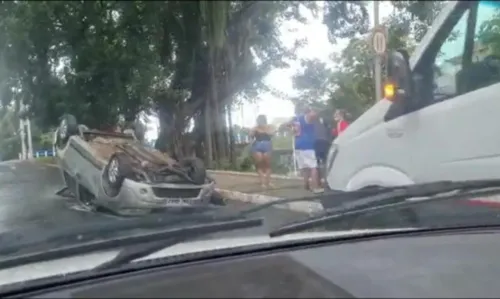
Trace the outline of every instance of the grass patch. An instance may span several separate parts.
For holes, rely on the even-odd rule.
[[[35,160],[37,163],[48,164],[56,164],[56,160],[55,157],[38,157],[40,158],[35,158]]]

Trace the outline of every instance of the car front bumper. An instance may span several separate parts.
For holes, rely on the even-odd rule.
[[[123,184],[119,194],[115,197],[110,199],[121,209],[155,209],[170,208],[174,209],[179,208],[205,206],[209,205],[211,196],[215,188],[215,184],[213,182],[201,185],[185,184],[173,184],[169,183],[149,184],[126,179]]]

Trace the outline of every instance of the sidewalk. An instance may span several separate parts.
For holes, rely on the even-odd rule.
[[[272,178],[273,188],[266,189],[262,189],[258,177],[252,174],[232,172],[214,171],[210,171],[210,175],[215,179],[217,188],[221,190],[223,194],[227,199],[257,204],[265,203],[285,198],[292,198],[315,197],[313,193],[304,189],[302,180],[295,178]],[[322,210],[322,206],[316,202],[302,201],[276,206],[277,207],[304,213],[314,213]]]
[[[269,196],[287,198],[297,198],[312,195],[312,193],[304,190],[302,181],[295,179],[281,179],[273,178],[271,181],[273,187],[266,190],[261,187],[258,176],[244,174],[222,173],[216,172],[218,173],[210,173],[215,180],[218,188],[232,190],[246,193],[255,194],[255,193],[269,195]]]

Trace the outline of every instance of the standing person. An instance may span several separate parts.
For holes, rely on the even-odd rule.
[[[314,121],[317,115],[315,111],[310,108],[306,108],[303,114],[301,113],[294,117],[290,123],[293,129],[295,136],[295,144],[294,144],[296,155],[296,161],[304,179],[305,188],[311,190],[315,193],[320,193],[324,191],[323,189],[319,187],[318,173],[316,156],[314,148],[315,144],[315,128]]]
[[[271,161],[272,143],[271,139],[274,133],[273,129],[267,122],[267,117],[264,115],[258,115],[256,122],[256,126],[251,130],[250,135],[254,139],[251,146],[251,150],[255,165],[257,173],[259,177],[262,188],[267,188],[271,186],[270,182],[271,168]]]
[[[332,134],[334,137],[338,137],[349,125],[345,118],[346,114],[345,110],[337,109],[334,114],[334,119],[336,123],[336,125],[334,129],[332,130]]]
[[[322,185],[324,182],[324,167],[326,163],[326,160],[331,141],[329,136],[328,129],[323,118],[319,116],[314,120],[315,136],[315,140],[314,149],[316,157],[318,167],[318,175],[319,185]]]

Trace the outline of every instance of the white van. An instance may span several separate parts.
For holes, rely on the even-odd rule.
[[[398,92],[392,100],[384,99],[377,103],[356,120],[334,141],[328,157],[327,182],[332,190],[349,191],[371,186],[390,186],[444,180],[458,180],[500,178],[500,2],[488,1],[459,1],[449,3],[438,16],[410,59],[403,59],[402,52],[393,52],[390,56],[391,79],[395,81]],[[396,70],[396,64],[405,64],[403,69]]]

